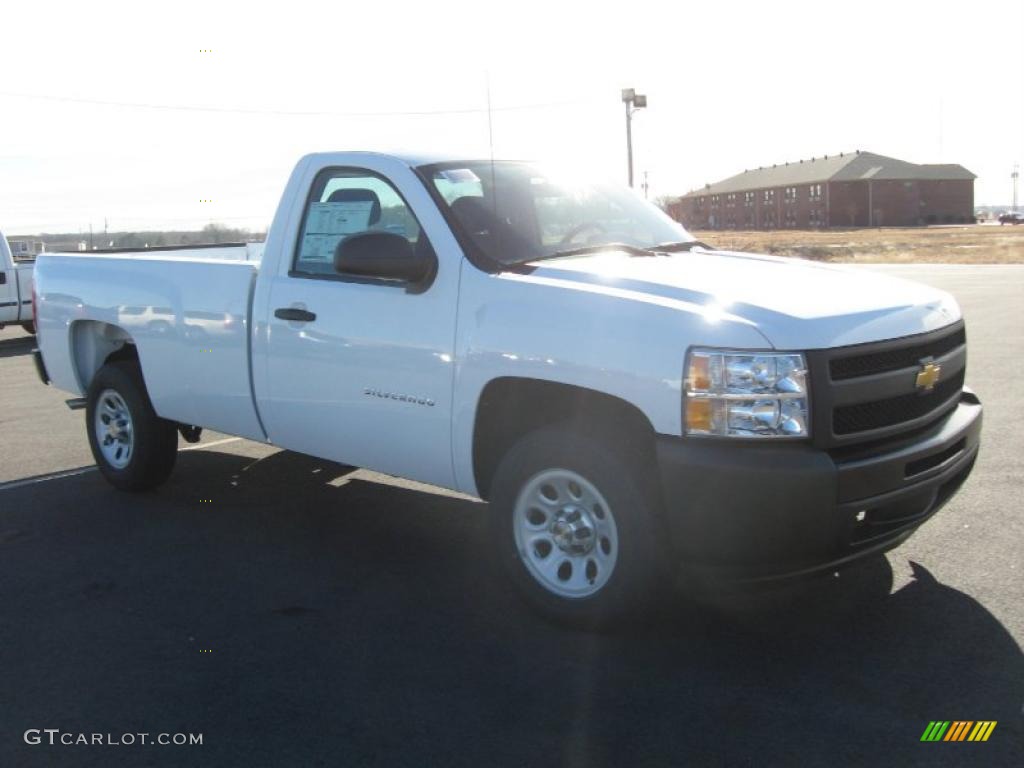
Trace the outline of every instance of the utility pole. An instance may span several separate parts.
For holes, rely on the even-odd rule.
[[[1011,174],[1012,184],[1012,212],[1018,212],[1018,190],[1019,168],[1019,164],[1015,163]]]
[[[625,106],[628,172],[628,182],[631,189],[634,183],[633,164],[632,137],[631,122],[633,113],[639,109],[647,107],[647,99],[646,95],[636,94],[635,89],[630,88],[621,90],[621,97]]]
[[[648,179],[649,173],[646,169],[643,173],[643,179],[642,187],[644,194],[645,199],[648,199],[649,195],[649,181]]]

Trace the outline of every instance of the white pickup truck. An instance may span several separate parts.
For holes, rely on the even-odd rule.
[[[203,427],[463,492],[489,500],[490,540],[513,582],[538,609],[562,620],[585,625],[620,618],[650,599],[678,573],[725,579],[767,579],[827,569],[897,546],[943,505],[970,473],[978,451],[982,408],[965,386],[966,334],[959,307],[949,295],[928,287],[875,274],[785,259],[713,250],[630,191],[526,163],[352,153],[304,156],[290,176],[259,263],[167,255],[41,255],[36,266],[41,377],[86,400],[86,430],[98,466],[113,485],[130,491],[154,488],[172,472],[180,433],[189,440]]]
[[[35,327],[32,315],[32,298],[34,261],[28,260],[15,260],[8,242],[0,231],[0,330],[9,324],[19,324],[29,333],[35,333]]]

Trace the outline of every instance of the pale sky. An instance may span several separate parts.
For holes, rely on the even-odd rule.
[[[283,3],[79,2],[5,3],[0,58],[0,229],[11,234],[98,229],[107,217],[111,230],[198,228],[211,221],[254,228],[267,226],[294,160],[311,151],[410,148],[479,156],[488,155],[487,82],[490,86],[495,156],[559,158],[625,181],[625,137],[620,88],[633,86],[651,102],[633,121],[637,180],[648,170],[651,195],[678,194],[756,166],[861,149],[920,163],[960,163],[977,174],[976,204],[1009,204],[1012,165],[1024,159],[1024,1],[988,2],[732,2],[728,3],[493,1]]]

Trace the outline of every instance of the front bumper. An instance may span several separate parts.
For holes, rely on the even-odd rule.
[[[968,389],[964,389],[958,407],[939,423],[897,448],[883,448],[876,454],[842,457],[808,445],[658,437],[657,452],[669,536],[675,557],[689,571],[730,580],[763,580],[826,570],[899,545],[950,498],[969,475],[977,456],[982,422],[981,401]]]

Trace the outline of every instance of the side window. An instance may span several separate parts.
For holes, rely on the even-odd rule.
[[[381,176],[364,169],[329,169],[322,172],[314,182],[304,216],[293,267],[294,272],[316,275],[334,275],[334,254],[339,242],[348,236],[369,231],[388,232],[406,237],[414,247],[427,244],[419,224],[403,199],[391,183]]]

